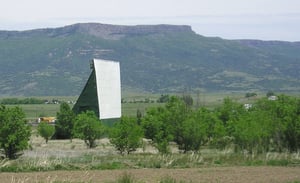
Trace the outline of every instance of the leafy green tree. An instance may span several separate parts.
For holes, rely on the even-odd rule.
[[[46,122],[42,122],[38,125],[38,129],[37,127],[39,135],[43,137],[45,140],[47,144],[48,142],[48,140],[53,136],[55,132],[55,128],[54,126],[49,124]]]
[[[208,139],[206,140],[212,140],[215,138],[220,138],[226,135],[226,130],[221,120],[217,117],[216,113],[213,112],[204,107],[200,107],[195,113],[196,113],[196,117],[195,118],[203,123],[203,127],[204,125],[206,128],[206,132],[205,132]]]
[[[283,135],[283,139],[282,139],[284,147],[288,149],[291,152],[297,152],[300,148],[300,122],[299,118],[300,110],[300,101],[299,97],[298,99],[294,97],[283,95],[279,95],[277,100],[272,102],[277,103],[276,108],[276,114],[277,122],[279,122],[281,128],[280,131]]]
[[[263,111],[254,110],[246,113],[242,115],[241,116],[239,120],[235,125],[235,129],[233,135],[235,139],[235,144],[242,150],[247,150],[251,153],[259,153],[268,151],[269,144],[271,136],[272,126],[271,127],[272,122],[270,119],[268,114]]]
[[[284,150],[288,150],[292,152],[298,151],[300,147],[300,122],[299,118],[300,110],[300,103],[298,98],[283,95],[279,95],[277,100],[269,100],[266,98],[261,99],[254,103],[253,107],[245,112],[240,112],[237,118],[232,118],[228,123],[227,128],[230,127],[232,136],[234,137],[235,144],[242,150],[247,150],[250,152],[255,153],[266,152],[270,150],[274,150],[280,152]]]
[[[55,125],[55,138],[60,139],[72,139],[73,133],[72,135],[73,130],[75,115],[73,111],[71,109],[69,105],[65,102],[62,102],[60,106],[60,110],[61,111],[57,112],[57,119]]]
[[[226,132],[224,125],[215,112],[211,111],[204,107],[200,107],[195,113],[195,117],[201,124],[201,129],[204,130],[205,130],[204,135],[202,141],[203,144],[207,143],[210,145],[216,145],[216,147],[219,147],[219,143],[223,138],[223,137],[227,135]]]
[[[190,117],[183,122],[182,127],[182,134],[180,142],[178,145],[179,145],[179,149],[185,150],[184,151],[184,152],[191,151],[198,151],[205,140],[206,138],[206,132],[207,126],[201,122],[197,119],[193,117]]]
[[[182,136],[182,130],[183,122],[191,115],[192,111],[190,106],[186,105],[186,104],[183,100],[178,97],[174,96],[172,96],[169,101],[165,106],[166,110],[166,114],[165,116],[164,123],[165,123],[169,124],[167,126],[171,132],[172,135],[174,139],[173,139],[177,144],[181,144]]]
[[[155,136],[161,128],[162,123],[163,124],[165,117],[164,118],[166,111],[164,107],[151,107],[153,108],[149,108],[146,112],[146,114],[142,120],[142,121],[141,125],[144,131],[145,138],[154,140]]]
[[[184,150],[184,152],[191,151],[198,151],[200,148],[200,146],[208,143],[212,141],[217,141],[224,136],[225,136],[226,132],[224,127],[222,123],[216,116],[214,113],[203,107],[202,107],[195,111],[194,111],[183,121],[181,129],[182,134],[180,135],[181,139],[177,142],[179,146],[179,150],[180,149]]]
[[[266,119],[269,119],[271,124],[269,125],[270,135],[270,141],[273,143],[269,145],[273,150],[281,152],[285,147],[285,142],[284,132],[286,127],[285,126],[281,121],[280,113],[281,113],[279,108],[283,107],[279,105],[278,101],[273,101],[266,98],[263,98],[259,100],[254,104],[255,107],[250,110],[250,112],[255,111],[257,111],[258,115],[260,113],[264,113]],[[268,120],[265,120],[261,122],[265,122]]]
[[[143,119],[142,126],[144,130],[146,138],[152,139],[155,145],[161,153],[168,153],[169,151],[168,145],[170,141],[175,141],[180,147],[184,143],[183,132],[183,124],[186,119],[192,114],[191,106],[184,101],[183,99],[176,96],[171,96],[167,102],[164,107],[151,108],[147,113]]]
[[[96,146],[95,141],[100,138],[102,137],[105,132],[105,128],[100,121],[93,111],[86,111],[76,116],[74,127],[74,132],[75,136],[83,140],[89,148],[97,147]]]
[[[116,123],[112,128],[109,135],[110,141],[121,154],[127,153],[128,154],[133,151],[134,151],[139,147],[141,146],[141,141],[143,136],[143,132],[140,126],[136,123],[136,118],[124,117],[125,116],[121,117],[120,122]]]
[[[21,108],[17,107],[11,108],[7,108],[1,105],[0,110],[0,147],[3,151],[6,157],[10,159],[14,159],[18,157],[19,156],[21,151],[27,148],[28,148],[28,142],[30,138],[31,134],[31,130],[30,128],[26,123],[25,119],[25,115]]]
[[[168,115],[168,111],[163,107],[155,107],[148,109],[145,117],[144,117],[142,121],[142,125],[141,125],[144,131],[145,137],[152,140],[153,141],[155,146],[158,150],[159,152],[164,153],[168,153],[169,151],[169,143],[173,138],[172,133],[172,129],[166,121]]]
[[[234,131],[234,126],[235,126],[239,119],[240,115],[246,112],[246,109],[240,104],[236,102],[229,98],[225,98],[222,105],[218,108],[216,110],[218,117],[223,123],[224,127],[226,128],[226,132],[228,136],[232,136],[232,134]]]

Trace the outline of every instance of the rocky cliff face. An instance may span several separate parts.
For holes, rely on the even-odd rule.
[[[191,27],[183,25],[184,26],[168,25],[147,25],[125,26],[121,26],[104,24],[88,23],[86,24],[76,24],[72,26],[76,27],[79,32],[86,33],[99,37],[108,38],[115,38],[120,36],[131,35],[138,35],[153,34],[157,33],[178,32],[187,32],[192,31]]]
[[[40,29],[25,31],[0,31],[0,39],[12,37],[26,37],[31,36],[46,35],[50,37],[62,36],[66,36],[77,32],[87,34],[106,39],[118,39],[127,35],[133,36],[134,35],[143,35],[160,33],[177,32],[193,32],[190,26],[184,25],[168,25],[164,24],[160,25],[141,25],[131,26],[115,25],[95,23],[79,23],[77,24],[71,25],[59,28],[54,28]]]

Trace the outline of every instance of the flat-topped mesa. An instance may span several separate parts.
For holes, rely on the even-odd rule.
[[[169,25],[165,24],[157,25],[136,25],[132,26],[104,24],[96,23],[79,23],[62,27],[54,28],[37,29],[24,31],[0,31],[0,39],[11,37],[23,37],[46,36],[50,37],[63,36],[67,36],[73,34],[77,32],[107,39],[118,39],[127,35],[141,35],[161,33],[182,32],[193,33],[191,26],[185,25]]]
[[[164,24],[158,25],[137,25],[133,26],[115,25],[106,24],[92,23],[80,23],[82,24],[77,24],[71,25],[68,27],[72,27],[75,28],[78,32],[85,33],[95,36],[105,38],[117,38],[121,36],[121,37],[127,35],[140,35],[151,34],[159,33],[180,32],[193,32],[190,26],[184,25],[168,25]]]

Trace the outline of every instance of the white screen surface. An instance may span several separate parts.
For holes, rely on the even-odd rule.
[[[96,76],[97,92],[98,96],[99,114],[100,119],[119,118],[121,117],[121,92],[120,71],[120,67],[119,62],[110,61],[106,60],[94,59],[94,65]]]

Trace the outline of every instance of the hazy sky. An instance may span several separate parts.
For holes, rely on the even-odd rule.
[[[0,0],[0,30],[25,30],[38,28],[57,27],[82,22],[95,22],[113,24],[131,25],[144,24],[180,24],[191,25],[193,30],[199,34],[206,36],[216,36],[228,39],[252,39],[275,40],[300,41],[300,0]]]

